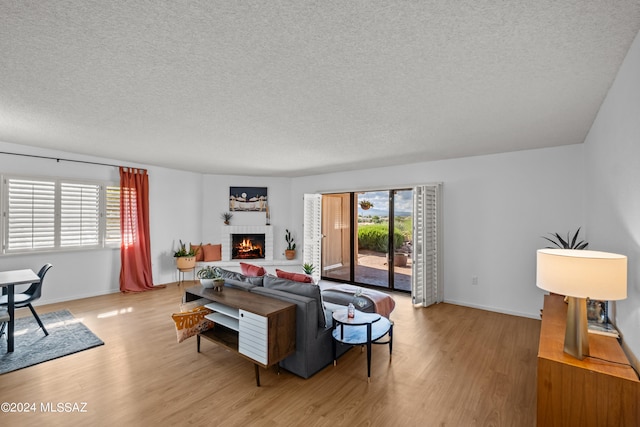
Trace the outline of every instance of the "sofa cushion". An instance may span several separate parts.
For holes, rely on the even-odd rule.
[[[243,281],[232,279],[225,279],[225,286],[232,288],[248,291],[258,286],[253,284],[248,281]]]
[[[263,286],[263,276],[253,277],[247,276],[241,273],[236,272],[217,267],[216,269],[222,278],[229,279],[237,281],[249,283],[255,286]]]
[[[208,244],[202,246],[204,257],[203,262],[221,261],[221,244],[211,245],[213,244]]]
[[[277,269],[276,268],[276,273],[277,277],[292,280],[297,282],[308,283],[313,283],[313,281],[311,277],[305,274],[289,272],[284,271]]]
[[[244,275],[252,277],[256,277],[263,276],[267,274],[266,270],[261,266],[254,265],[248,263],[240,262],[240,266],[241,270]]]
[[[265,288],[283,291],[312,298],[315,300],[318,308],[318,326],[322,328],[326,327],[326,322],[323,304],[320,289],[317,285],[310,283],[304,283],[282,278],[267,275],[263,277],[263,285]]]

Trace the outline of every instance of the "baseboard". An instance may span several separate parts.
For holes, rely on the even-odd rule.
[[[41,306],[75,300],[94,297],[104,295],[117,293],[121,291],[118,289],[111,289],[106,291],[98,292],[94,292],[85,294],[77,295],[71,295],[67,297],[62,298],[48,299],[45,300],[41,299],[37,301],[37,303],[32,304],[35,306]]]
[[[494,307],[468,303],[449,299],[445,299],[444,302],[446,303],[458,305],[473,308],[494,312],[511,315],[522,317],[530,318],[540,320],[540,316],[539,313],[526,313],[508,310],[501,309]]]

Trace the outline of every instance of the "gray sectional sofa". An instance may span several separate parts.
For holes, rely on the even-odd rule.
[[[218,268],[219,273],[225,278],[225,286],[236,288],[296,304],[296,352],[279,363],[280,367],[303,378],[308,378],[333,362],[332,333],[332,314],[335,309],[345,308],[354,298],[348,295],[331,295],[328,301],[324,301],[320,286],[308,283],[302,283],[269,275],[258,277],[245,276],[239,273]],[[357,297],[358,309],[367,312],[374,312],[375,308],[372,303],[364,298]],[[350,347],[339,343],[337,350],[338,356],[347,351]]]

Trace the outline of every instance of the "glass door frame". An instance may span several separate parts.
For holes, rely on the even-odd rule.
[[[394,243],[395,231],[395,194],[399,191],[414,191],[411,187],[406,188],[380,189],[349,191],[323,194],[323,197],[333,195],[340,194],[349,195],[349,222],[351,229],[349,247],[350,253],[349,280],[334,278],[322,274],[321,278],[330,281],[342,281],[354,285],[367,287],[375,289],[382,289],[410,293],[411,289],[396,289],[395,284],[395,269],[396,269],[394,257],[396,248]],[[389,204],[388,219],[387,265],[387,286],[383,286],[364,282],[355,282],[357,258],[355,258],[358,241],[358,215],[357,194],[364,192],[386,192],[388,197]],[[412,215],[413,217],[413,207],[411,204]]]

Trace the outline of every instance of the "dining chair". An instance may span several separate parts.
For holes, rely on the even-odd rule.
[[[47,262],[40,270],[38,274],[40,281],[36,283],[32,283],[26,291],[20,293],[16,293],[14,298],[15,304],[15,308],[19,308],[28,307],[36,320],[38,324],[45,334],[45,336],[50,335],[33,307],[31,303],[41,297],[41,293],[44,280],[46,274],[53,265]],[[6,307],[8,304],[8,296],[4,293],[0,298],[0,309]],[[3,333],[7,323],[2,323],[2,327],[0,329],[0,337]]]
[[[0,310],[0,339],[4,335],[4,331],[6,323],[9,322],[10,318],[7,310],[1,309]]]

